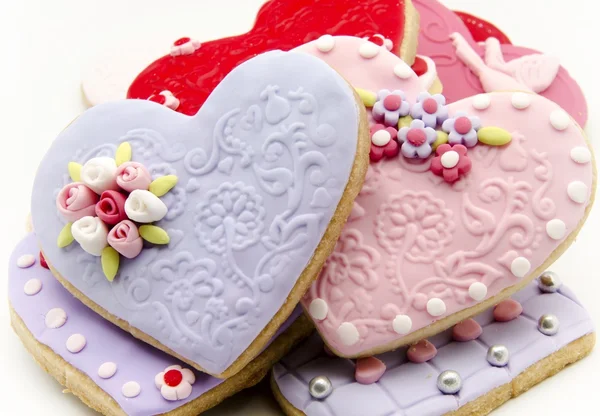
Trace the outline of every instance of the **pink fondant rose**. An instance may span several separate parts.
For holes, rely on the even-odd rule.
[[[127,218],[124,207],[127,196],[117,191],[108,190],[110,191],[105,191],[101,194],[99,202],[95,205],[95,213],[103,222],[109,225],[113,225],[119,223]]]
[[[131,220],[124,220],[114,226],[110,232],[109,232],[107,240],[109,245],[122,255],[127,258],[131,259],[136,257],[141,251],[143,247],[143,241],[139,234],[137,227]]]
[[[131,192],[138,189],[143,190],[147,190],[152,180],[149,172],[142,164],[135,162],[126,162],[119,166],[117,173],[117,183],[124,191]]]
[[[94,216],[95,210],[95,206],[98,201],[98,195],[96,194],[84,184],[80,182],[75,182],[67,185],[60,191],[57,197],[56,202],[58,210],[68,222],[74,222],[86,216]]]

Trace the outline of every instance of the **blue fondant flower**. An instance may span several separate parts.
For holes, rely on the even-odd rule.
[[[401,151],[404,156],[408,158],[415,158],[426,159],[432,152],[432,148],[431,146],[437,138],[437,133],[433,128],[425,126],[424,122],[421,120],[413,120],[409,127],[404,127],[400,129],[398,136],[399,141],[402,142]]]
[[[448,110],[446,104],[446,100],[444,96],[440,94],[431,95],[427,92],[421,92],[417,98],[417,101],[412,108],[410,114],[415,119],[419,119],[424,122],[425,126],[435,128],[438,124],[442,124],[448,117]]]
[[[410,111],[410,105],[406,99],[406,95],[401,90],[395,90],[391,92],[388,90],[380,90],[378,93],[377,100],[373,106],[372,113],[374,119],[379,122],[383,122],[385,125],[395,127],[401,117],[408,115]]]
[[[448,142],[451,144],[462,144],[468,147],[472,147],[476,145],[478,141],[477,132],[481,126],[480,118],[473,116],[467,116],[467,114],[463,112],[458,112],[453,118],[449,118],[443,123],[442,128],[444,131],[448,133]]]

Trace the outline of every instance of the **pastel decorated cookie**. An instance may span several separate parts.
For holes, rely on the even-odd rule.
[[[326,353],[321,339],[315,334],[274,366],[271,382],[275,396],[286,414],[314,416],[319,415],[338,416],[433,415],[474,416],[486,415],[510,399],[520,395],[536,384],[589,354],[595,343],[594,325],[588,313],[566,287],[549,286],[541,280],[525,286],[523,290],[514,295],[515,302],[522,305],[522,313],[508,321],[498,321],[492,308],[477,316],[471,325],[479,329],[470,339],[455,340],[452,329],[439,334],[428,343],[435,352],[428,360],[419,362],[414,359],[416,346],[401,349],[370,358],[368,363],[331,356]],[[544,409],[536,409],[541,414]]]
[[[353,89],[327,64],[307,54],[276,51],[260,55],[239,66],[226,77],[195,116],[183,115],[152,101],[124,100],[97,106],[81,115],[55,140],[41,164],[33,187],[32,208],[33,223],[45,258],[57,278],[85,304],[125,330],[202,371],[223,378],[236,374],[260,352],[292,311],[315,277],[333,248],[362,183],[368,164],[369,141],[364,106],[358,102]]]
[[[420,28],[417,53],[433,58],[436,65],[438,75],[444,88],[444,94],[449,103],[484,92],[503,90],[519,90],[536,92],[557,103],[569,113],[581,126],[585,126],[588,117],[586,100],[578,84],[561,65],[557,58],[545,55],[533,50],[509,44],[505,36],[490,30],[492,37],[479,34],[472,35],[469,29],[461,18],[436,0],[412,0],[420,16]],[[477,40],[485,40],[485,44],[478,44]]]
[[[130,336],[95,313],[75,298],[37,260],[25,267],[21,259],[35,257],[39,248],[34,234],[29,234],[15,249],[10,260],[8,279],[12,326],[24,345],[45,370],[58,380],[63,386],[91,407],[106,415],[126,415],[133,416],[199,414],[240,390],[258,382],[276,361],[280,358],[296,343],[310,332],[312,328],[296,309],[263,352],[254,359],[251,365],[226,381],[193,370],[186,364]]]
[[[294,1],[272,0],[265,3],[258,13],[253,29],[245,34],[203,43],[187,48],[179,48],[192,40],[184,38],[175,43],[167,55],[152,63],[140,73],[130,86],[127,97],[145,99],[162,91],[170,91],[180,102],[177,111],[190,115],[195,114],[217,84],[234,68],[246,60],[263,52],[277,49],[288,50],[318,38],[322,35],[349,35],[365,38],[365,54],[382,46],[390,49],[411,64],[415,57],[416,41],[418,30],[418,17],[410,0],[354,0],[350,6],[346,0],[298,0]],[[326,39],[321,47],[326,49],[328,45]]]
[[[363,189],[355,202],[353,211],[333,254],[302,302],[327,344],[335,354],[348,357],[368,356],[413,343],[439,332],[487,308],[520,289],[547,267],[571,244],[591,209],[596,181],[592,154],[582,130],[560,106],[541,96],[525,92],[484,93],[449,104],[443,95],[424,92],[416,74],[400,59],[385,50],[368,60],[347,46],[357,42],[355,38],[336,37],[336,46],[327,52],[318,52],[318,40],[298,49],[315,54],[333,67],[358,90],[371,111],[371,163]]]

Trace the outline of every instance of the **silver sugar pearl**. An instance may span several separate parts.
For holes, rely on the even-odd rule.
[[[538,329],[542,334],[550,336],[554,335],[558,332],[560,324],[558,319],[555,315],[551,314],[544,314],[539,318],[538,323]]]
[[[333,387],[331,382],[329,378],[325,376],[317,376],[310,380],[309,385],[309,391],[312,397],[316,399],[324,399],[330,395],[333,391]]]
[[[506,346],[502,345],[493,345],[488,349],[486,358],[489,363],[493,366],[498,367],[502,367],[507,365],[509,360],[509,352]]]
[[[551,271],[546,271],[541,274],[538,281],[538,285],[539,289],[543,292],[549,293],[553,293],[557,291],[561,287],[562,283],[560,279],[557,274]]]
[[[439,375],[437,379],[437,386],[440,391],[445,394],[455,394],[461,389],[462,385],[462,380],[459,374],[455,371],[450,370],[446,370]]]

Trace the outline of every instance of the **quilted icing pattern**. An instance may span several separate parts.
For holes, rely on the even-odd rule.
[[[523,313],[512,322],[494,322],[491,309],[474,318],[483,327],[483,333],[478,339],[466,342],[453,342],[451,329],[437,335],[429,340],[438,348],[438,355],[427,363],[416,364],[406,360],[406,347],[377,356],[386,364],[387,371],[376,384],[360,385],[354,378],[354,362],[348,359],[326,355],[320,337],[314,335],[274,367],[273,376],[283,396],[294,406],[309,416],[363,416],[367,414],[374,416],[436,416],[452,411],[488,392],[492,389],[508,382],[528,367],[573,341],[593,331],[594,327],[589,315],[567,288],[563,287],[559,292],[550,294],[542,293],[537,286],[537,282],[533,282],[512,297],[523,305]],[[457,395],[443,395],[436,386],[436,379],[441,372],[450,369],[456,371],[462,376],[463,386]],[[329,376],[334,388],[333,394],[321,401],[311,398],[308,389],[309,380],[318,375]],[[487,349],[493,344],[504,344],[510,352],[510,363],[504,368],[493,367],[486,360]],[[537,331],[537,319],[545,313],[554,313],[560,321],[560,330],[555,336],[546,336]]]

